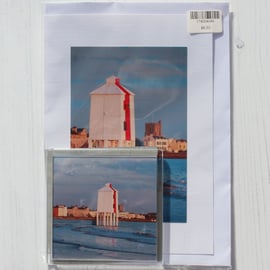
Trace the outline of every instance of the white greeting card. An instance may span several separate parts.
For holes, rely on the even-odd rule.
[[[153,146],[163,150],[164,156],[163,257],[164,264],[223,265],[230,265],[230,194],[229,159],[230,155],[229,94],[228,8],[226,4],[209,4],[153,3],[149,4],[129,3],[76,3],[72,4],[47,4],[45,15],[45,148],[116,147]],[[211,10],[214,9],[223,10],[223,34],[190,34],[187,30],[187,16],[189,10]],[[122,102],[124,106],[117,107]],[[223,209],[222,213],[217,209]]]

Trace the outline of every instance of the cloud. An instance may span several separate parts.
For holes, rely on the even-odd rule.
[[[182,96],[186,93],[186,76],[185,65],[181,70],[181,68],[167,61],[142,59],[135,58],[133,59],[129,59],[124,62],[119,69],[118,75],[121,79],[121,80],[130,90],[135,92],[135,113],[137,119],[144,119],[170,105],[174,101]],[[184,97],[183,102],[186,102]]]
[[[168,61],[162,60],[155,60],[140,58],[130,58],[125,61],[122,64],[119,69],[118,75],[127,74],[133,74],[131,75],[135,77],[146,78],[155,78],[159,77],[163,79],[168,78],[172,79],[171,78],[175,76],[179,76],[184,77],[186,76],[186,72],[182,69]]]

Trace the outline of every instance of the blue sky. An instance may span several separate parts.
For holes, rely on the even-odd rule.
[[[53,205],[64,204],[67,206],[76,205],[86,205],[92,209],[96,209],[97,195],[97,191],[109,182],[119,191],[119,204],[124,204],[126,211],[141,213],[156,212],[156,180],[157,162],[155,158],[83,158],[58,157],[54,159],[54,183],[53,185],[54,199]]]
[[[130,90],[135,94],[135,119],[136,137],[142,139],[144,135],[144,127],[146,122],[154,122],[162,120],[163,135],[167,137],[172,137],[186,139],[187,135],[187,48],[183,47],[80,47],[71,47],[71,126],[75,126],[88,129],[89,123],[89,116],[90,106],[89,93],[105,83],[106,79],[112,75],[117,76],[121,79],[121,84]]]

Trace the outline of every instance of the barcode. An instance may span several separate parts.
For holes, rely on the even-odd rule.
[[[218,11],[190,11],[190,19],[219,19],[220,17],[220,12]]]

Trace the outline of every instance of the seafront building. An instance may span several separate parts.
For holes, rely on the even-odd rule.
[[[88,133],[86,129],[84,128],[78,128],[74,126],[74,127],[71,128],[71,148],[88,148]]]
[[[168,138],[164,136],[162,136],[162,124],[161,120],[157,122],[146,123],[145,126],[145,135],[143,140],[144,144],[144,146],[155,147],[156,147],[160,150],[161,150],[173,153],[186,152],[187,150],[187,141],[182,139]]]
[[[134,103],[134,94],[120,83],[120,79],[114,76],[112,76],[106,79],[106,83],[90,93],[90,101],[89,132],[88,147],[91,148],[116,147],[131,147],[135,146],[135,126]]]
[[[145,215],[141,214],[134,213],[124,212],[120,212],[119,214],[119,218],[130,220],[128,219],[134,219],[145,220]]]
[[[88,207],[84,206],[79,207],[77,206],[70,206],[72,207],[68,207],[67,212],[67,216],[72,217],[88,217],[92,216],[90,214],[90,209]]]
[[[67,215],[67,207],[64,205],[57,205],[53,207],[53,216],[56,217],[66,217]]]

